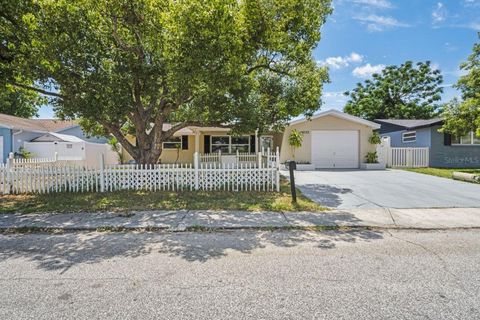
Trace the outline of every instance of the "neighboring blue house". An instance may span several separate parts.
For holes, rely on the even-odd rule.
[[[429,157],[430,161],[429,167],[448,168],[480,168],[480,137],[471,132],[463,137],[453,137],[449,134],[440,132],[439,131],[443,123],[442,119],[437,118],[426,120],[410,120],[378,119],[374,121],[382,125],[378,132],[382,136],[386,136],[390,137],[391,147],[426,147],[430,148],[430,153]]]
[[[65,121],[54,119],[26,119],[4,114],[0,114],[0,163],[5,163],[10,152],[18,152],[19,148],[23,146],[25,141],[27,142],[51,132],[75,136],[88,142],[99,143],[106,143],[108,139],[104,138],[87,137],[79,125],[74,121]]]

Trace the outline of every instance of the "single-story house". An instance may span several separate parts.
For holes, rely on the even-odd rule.
[[[57,152],[60,160],[68,160],[72,159],[85,161],[87,158],[87,153],[97,164],[99,161],[99,152],[105,154],[110,159],[112,157],[110,148],[105,137],[90,137],[85,134],[78,123],[69,120],[65,121],[56,119],[26,119],[4,114],[0,114],[0,163],[5,163],[10,153],[17,153],[22,146],[28,151],[33,153],[35,157],[48,158],[53,158]]]
[[[480,168],[480,137],[476,136],[474,132],[470,132],[466,135],[462,137],[454,137],[447,133],[443,133],[438,130],[443,126],[443,121],[440,117],[435,119],[419,120],[391,119],[378,119],[374,121],[380,124],[379,135],[390,138],[390,146],[394,148],[410,147],[414,148],[425,147],[429,147],[429,167],[454,168]]]
[[[278,146],[280,150],[280,163],[293,159],[300,163],[308,163],[312,165],[312,169],[319,168],[359,168],[367,153],[375,151],[377,147],[368,143],[368,138],[372,135],[373,131],[380,128],[379,124],[334,110],[328,110],[315,115],[309,119],[304,118],[290,122],[283,132],[262,134],[255,132],[239,136],[230,135],[230,129],[217,127],[188,127],[176,132],[171,140],[163,143],[163,151],[161,157],[161,163],[191,163],[195,152],[202,154],[220,153],[224,155],[240,153],[255,153],[270,148],[273,152]],[[295,150],[288,144],[288,138],[293,128],[303,133],[303,142],[301,147]],[[171,125],[166,124],[164,130],[170,129]],[[132,158],[126,153],[127,158]]]

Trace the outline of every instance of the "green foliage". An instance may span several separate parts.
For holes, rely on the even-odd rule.
[[[378,157],[377,152],[368,152],[366,155],[365,160],[366,158],[366,163],[378,163]]]
[[[461,64],[460,68],[468,73],[460,78],[455,87],[460,90],[462,94],[462,102],[456,99],[454,99],[445,105],[442,115],[445,121],[442,131],[448,132],[457,136],[461,136],[471,131],[475,131],[480,137],[480,43],[475,43],[473,49],[473,53],[468,57],[467,61]],[[478,36],[480,39],[480,32]]]
[[[320,39],[320,28],[332,10],[330,0],[285,0],[281,1],[193,0],[185,1],[163,0],[57,0],[25,0],[13,1],[2,0],[2,14],[12,19],[0,19],[0,29],[6,33],[1,52],[6,52],[9,61],[0,59],[0,78],[18,87],[29,88],[49,95],[59,116],[67,118],[81,118],[85,130],[112,134],[139,163],[157,163],[162,151],[162,142],[167,140],[177,131],[189,125],[206,126],[228,124],[237,132],[248,132],[258,128],[262,131],[281,128],[293,117],[303,114],[310,115],[319,108],[323,82],[328,80],[327,71],[317,66],[311,54]],[[126,133],[133,133],[137,143],[132,145],[126,138]],[[174,123],[174,128],[164,131],[162,125],[167,122]]]
[[[27,151],[24,147],[20,147],[17,152],[16,151],[14,156],[17,158],[25,159],[29,159],[33,157],[35,155],[31,152]]]
[[[37,93],[29,90],[22,89],[9,85],[3,85],[0,89],[0,113],[11,115],[24,118],[29,118],[37,116],[38,107],[47,101]]]
[[[367,80],[363,83],[358,83],[356,88],[349,92],[344,93],[350,98],[343,110],[347,113],[361,117],[369,120],[380,119],[426,119],[434,117],[438,108],[438,102],[441,98],[443,78],[439,70],[431,68],[430,62],[420,62],[414,65],[410,60],[399,66],[389,66],[382,70],[380,74],[373,74],[372,79]]]
[[[9,84],[23,81],[23,83],[32,84],[32,80],[22,76],[19,71],[15,66],[15,61],[24,61],[30,57],[30,51],[32,48],[32,40],[30,32],[33,28],[32,23],[32,12],[38,8],[32,0],[20,0],[16,1],[0,0],[0,89],[0,113],[3,113],[20,117],[29,118],[37,115],[38,107],[47,101],[37,93]]]
[[[290,134],[288,138],[289,145],[293,147],[294,148],[299,148],[302,146],[303,140],[303,134],[299,131],[297,129],[293,129]]]
[[[303,140],[303,134],[299,131],[297,129],[293,129],[289,135],[288,138],[289,145],[293,148],[293,155],[295,158],[295,149],[299,148],[302,146]]]
[[[111,137],[108,141],[108,143],[111,147],[112,151],[114,151],[117,155],[118,161],[120,164],[124,164],[126,162],[126,158],[125,154],[124,154],[121,146],[118,142],[118,141],[115,137]]]
[[[381,144],[381,138],[379,134],[377,133],[379,132],[373,132],[371,136],[370,136],[368,140],[370,144],[375,145]]]

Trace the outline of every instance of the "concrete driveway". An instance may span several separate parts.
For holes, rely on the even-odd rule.
[[[359,208],[363,209],[384,208],[441,208],[464,207],[480,207],[480,185],[463,182],[427,175],[399,170],[368,171],[358,170],[322,170],[320,171],[296,171],[295,174],[297,187],[302,191],[304,195],[325,206],[340,209],[352,209]],[[287,177],[289,172],[283,172]]]

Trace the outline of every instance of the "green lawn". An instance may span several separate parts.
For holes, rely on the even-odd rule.
[[[164,210],[187,209],[238,210],[258,211],[262,210],[277,211],[322,211],[326,209],[304,197],[297,190],[298,204],[292,204],[287,180],[282,180],[281,193],[271,192],[226,192],[222,191],[214,192],[193,191],[183,192],[122,191],[106,193],[67,193],[40,195],[12,195],[0,196],[0,213],[22,213],[69,212],[85,212],[114,211],[118,212],[134,210]]]
[[[452,179],[452,176],[453,172],[462,172],[479,174],[480,176],[480,169],[460,169],[440,168],[410,168],[404,170],[420,173],[432,175]]]

